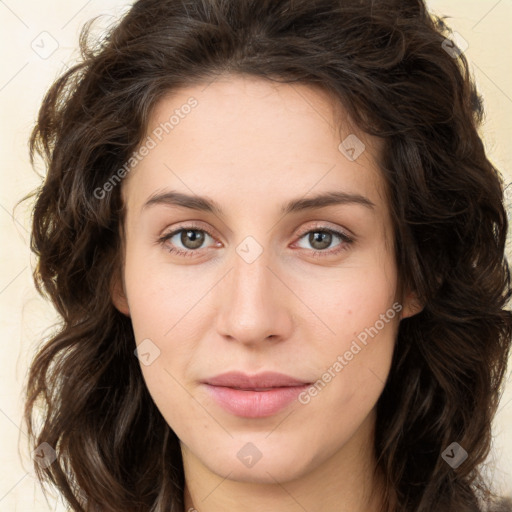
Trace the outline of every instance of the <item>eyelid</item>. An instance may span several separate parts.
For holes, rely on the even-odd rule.
[[[167,232],[165,230],[157,239],[157,243],[165,243],[169,240],[174,236],[180,232],[189,230],[196,231],[203,231],[213,239],[216,241],[218,237],[214,235],[212,231],[208,228],[204,227],[199,221],[184,221],[183,223],[176,226],[171,230]],[[203,249],[193,251],[189,249],[188,252],[198,252]]]
[[[192,221],[185,221],[175,226],[170,230],[164,229],[160,236],[159,235],[158,240],[166,239],[170,238],[181,231],[190,230],[204,231],[206,233],[211,237],[217,240],[219,237],[215,235],[211,229],[205,225],[200,221],[190,220]]]
[[[355,241],[356,237],[351,231],[343,227],[337,226],[329,226],[330,223],[323,221],[315,221],[314,225],[309,225],[297,231],[295,236],[299,238],[308,233],[315,230],[322,231],[331,231],[335,233],[339,233],[349,239]]]

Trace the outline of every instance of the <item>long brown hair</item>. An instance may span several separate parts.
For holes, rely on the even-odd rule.
[[[25,415],[32,449],[46,441],[56,451],[57,459],[45,467],[35,462],[37,477],[56,486],[74,511],[182,512],[184,480],[179,442],[150,397],[134,352],[135,342],[130,320],[114,308],[109,290],[122,258],[119,231],[124,214],[119,185],[100,196],[97,192],[124,164],[143,139],[150,110],[163,95],[178,87],[211,81],[221,74],[245,74],[283,82],[299,82],[321,87],[339,101],[360,129],[384,140],[380,166],[386,182],[394,224],[396,260],[403,287],[415,290],[424,307],[420,313],[401,322],[389,378],[378,402],[375,444],[378,468],[385,474],[385,512],[480,511],[479,500],[491,501],[492,495],[478,468],[490,452],[491,422],[497,409],[511,343],[512,315],[505,307],[511,295],[510,271],[504,255],[507,227],[501,176],[486,156],[478,131],[483,113],[482,103],[471,79],[464,54],[444,39],[450,36],[441,19],[430,16],[421,0],[138,0],[124,18],[97,43],[89,41],[90,24],[85,26],[80,41],[83,59],[53,83],[44,100],[30,142],[32,163],[37,152],[47,164],[47,177],[36,192],[31,247],[38,259],[34,277],[38,290],[48,296],[63,319],[59,329],[36,353],[28,376]],[[469,455],[456,470],[442,457],[443,451],[456,441]],[[44,421],[36,425],[36,411]]]

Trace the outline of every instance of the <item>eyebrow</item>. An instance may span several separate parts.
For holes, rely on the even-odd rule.
[[[292,200],[285,204],[281,210],[281,214],[283,215],[335,205],[354,204],[373,209],[376,205],[367,198],[359,194],[348,193],[339,191],[322,193],[312,197]],[[177,206],[210,213],[220,216],[224,215],[221,207],[214,201],[206,197],[195,195],[189,195],[175,191],[166,191],[156,193],[150,196],[143,206],[141,212],[146,208],[157,205]]]

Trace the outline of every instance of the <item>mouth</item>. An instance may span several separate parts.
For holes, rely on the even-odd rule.
[[[262,418],[272,416],[276,414],[289,406],[296,400],[298,395],[309,387],[311,383],[282,374],[270,372],[262,373],[252,376],[238,372],[230,372],[206,380],[202,382],[211,398],[223,409],[233,415],[246,418]]]
[[[231,387],[231,389],[235,389],[245,391],[267,391],[275,389],[279,387],[280,386],[275,386],[277,387],[259,388],[247,388]],[[288,386],[281,386],[284,387],[290,387]]]
[[[284,374],[275,372],[263,372],[253,375],[249,375],[239,371],[233,371],[215,376],[204,380],[203,382],[210,385],[227,387],[245,390],[269,390],[278,387],[286,387],[301,386],[306,384],[310,384],[310,382]]]

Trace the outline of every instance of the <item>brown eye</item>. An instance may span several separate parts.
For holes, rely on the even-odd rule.
[[[332,242],[333,235],[329,232],[321,231],[311,231],[308,237],[308,241],[315,250],[322,250],[328,248]]]
[[[196,249],[200,247],[203,243],[205,238],[204,232],[197,230],[181,230],[180,242],[188,249]]]
[[[325,255],[334,254],[348,247],[353,242],[352,238],[345,234],[331,229],[318,229],[311,230],[303,234],[300,238],[300,240],[307,240],[307,244],[311,247],[314,255],[320,255],[325,253]],[[337,238],[340,242],[334,246],[334,248],[329,249]],[[299,244],[299,246],[305,249],[309,248]]]
[[[175,230],[165,235],[158,240],[169,252],[184,256],[194,256],[205,243],[207,236],[213,240],[213,238],[207,231],[191,226],[186,227]]]

